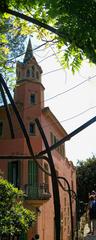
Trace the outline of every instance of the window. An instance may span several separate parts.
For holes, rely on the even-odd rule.
[[[39,72],[37,70],[36,75],[36,77],[39,81]]]
[[[57,141],[56,136],[54,136],[54,145]]]
[[[47,191],[49,190],[49,178],[48,174],[45,173],[44,179],[45,177],[44,182],[47,186],[47,189],[44,190]],[[46,172],[50,172],[47,170],[49,170],[48,165],[47,163],[44,163],[44,168]]]
[[[12,185],[13,183],[15,187],[20,187],[20,176],[21,162],[19,161],[15,161],[11,162],[8,162],[8,179],[10,183],[11,181]]]
[[[30,103],[34,105],[36,102],[36,94],[34,93],[33,92],[30,96]]]
[[[29,131],[30,135],[35,135],[36,131],[35,127],[36,129],[36,127],[34,122],[30,122],[29,127]]]
[[[74,189],[74,187],[73,180],[71,180],[71,187],[73,191]]]
[[[57,148],[56,149],[64,158],[65,156],[65,145],[63,144],[61,145]],[[56,144],[59,140],[52,132],[50,133],[51,145]]]
[[[0,122],[0,136],[2,136],[3,130],[3,122]]]
[[[68,206],[68,218],[70,215],[70,208]]]
[[[64,221],[64,225],[65,227],[67,223],[66,218],[65,216]]]
[[[64,207],[66,207],[66,197],[64,197]]]
[[[33,65],[31,69],[32,73],[32,76],[34,79],[35,75],[35,67]]]
[[[70,232],[70,228],[68,224],[68,235]]]
[[[28,77],[30,77],[30,69],[28,69],[26,75]]]
[[[20,70],[18,69],[17,68],[16,72],[18,79],[20,76]]]
[[[51,141],[52,146],[54,143],[54,136],[52,132],[50,133]]]

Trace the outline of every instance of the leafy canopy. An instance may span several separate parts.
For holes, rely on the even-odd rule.
[[[88,202],[88,196],[90,192],[91,194],[92,190],[95,190],[96,192],[96,156],[93,155],[93,156],[89,158],[84,161],[85,160],[81,161],[78,161],[76,169],[77,171],[77,190],[78,196],[80,201],[84,201],[85,203]]]
[[[43,0],[39,1],[35,0],[32,1],[28,0],[20,0],[22,1],[14,0],[7,0],[3,1],[3,0],[1,2],[1,12],[6,12],[6,8],[5,5],[9,8],[14,10],[14,9],[39,20],[43,22],[51,25],[55,27],[58,31],[58,35],[51,35],[58,40],[57,47],[61,48],[65,45],[65,50],[63,55],[62,56],[62,61],[65,67],[67,67],[71,66],[72,70],[76,69],[78,70],[82,61],[85,57],[86,56],[91,62],[96,63],[96,28],[95,24],[96,14],[96,1],[94,0],[79,1],[75,0],[63,0],[65,1],[59,0],[58,1],[52,0]],[[37,29],[39,29],[38,36],[42,35],[46,34],[46,30],[45,32],[44,29],[40,31],[40,27]],[[22,27],[20,23],[23,21],[19,19],[19,23],[21,29]],[[34,25],[35,29],[36,31],[36,27]],[[32,30],[33,32],[33,28],[32,26]]]
[[[8,181],[1,178],[0,179],[0,234],[3,235],[9,235],[9,234],[13,235],[17,235],[23,232],[23,233],[27,231],[32,225],[36,220],[35,214],[29,210],[23,207],[23,201],[24,195],[22,191],[15,188],[12,184],[8,183]]]

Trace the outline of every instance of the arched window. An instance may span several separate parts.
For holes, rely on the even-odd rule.
[[[36,94],[34,93],[33,92],[30,96],[30,103],[33,105],[37,104],[36,103]]]
[[[36,79],[39,80],[39,73],[40,72],[36,71]]]
[[[30,77],[30,69],[27,69],[27,71],[26,76],[29,77]]]
[[[18,68],[16,71],[17,78],[20,78],[20,70]]]
[[[35,66],[33,65],[31,69],[32,71],[32,76],[34,79],[35,75]]]
[[[35,134],[36,136],[36,126],[34,122],[30,122],[29,125],[29,134],[34,136]]]

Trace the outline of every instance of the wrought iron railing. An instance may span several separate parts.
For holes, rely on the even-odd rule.
[[[48,184],[43,183],[39,185],[30,185],[32,184],[28,185],[25,185],[25,189],[24,187],[25,191],[26,197],[24,198],[29,199],[33,200],[31,199],[36,200],[49,200],[51,196],[51,195],[48,189]]]

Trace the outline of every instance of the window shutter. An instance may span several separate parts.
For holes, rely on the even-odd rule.
[[[34,186],[35,185],[37,184],[37,165],[33,160],[29,160],[28,163],[28,183]]]
[[[14,161],[12,162],[8,162],[8,180],[9,182],[14,184],[15,186],[20,188],[21,176],[21,161]],[[14,166],[15,168],[15,176],[14,173]]]
[[[8,180],[11,184],[12,183],[13,173],[13,171],[12,162],[8,162]]]
[[[31,196],[35,198],[37,196],[38,192],[38,170],[37,165],[34,161],[30,160],[28,162],[28,191],[29,195],[33,195]]]
[[[24,233],[22,232],[19,237],[19,240],[27,240],[27,233]]]

